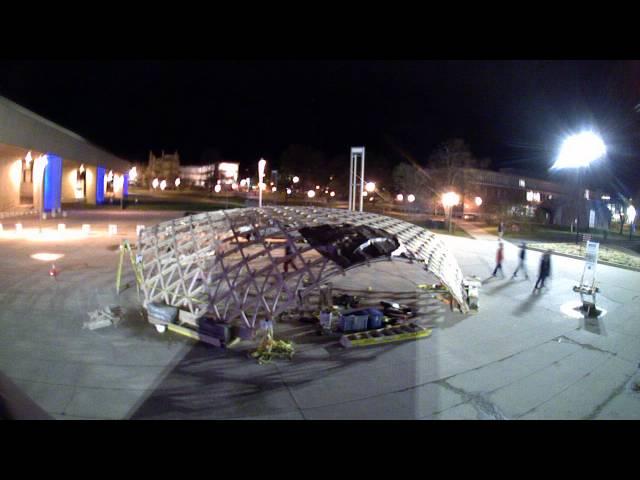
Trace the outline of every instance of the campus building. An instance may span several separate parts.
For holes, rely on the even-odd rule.
[[[624,207],[610,193],[581,187],[570,181],[552,181],[534,178],[512,170],[495,171],[471,168],[465,168],[460,170],[457,186],[461,194],[461,203],[454,211],[458,215],[471,215],[481,217],[491,216],[501,218],[526,219],[538,223],[569,226],[577,219],[581,227],[604,228],[610,223],[613,216]]]
[[[431,169],[428,173],[434,178],[439,178],[441,185],[445,178],[452,177],[456,180],[453,188],[460,196],[460,204],[453,209],[453,215],[477,218],[487,218],[518,221],[527,221],[544,224],[569,226],[578,219],[579,228],[607,228],[613,219],[617,219],[625,205],[608,192],[590,189],[585,186],[580,186],[570,178],[564,178],[553,181],[531,177],[517,171],[505,169],[496,171],[473,168],[462,168],[453,175],[447,175],[447,171]],[[443,213],[440,195],[435,195],[426,208],[436,213]]]
[[[210,184],[214,183],[215,178],[216,164],[209,164],[211,165],[193,166],[180,166],[180,174],[181,182],[188,185],[199,187],[205,187]]]
[[[165,153],[162,149],[160,156],[155,156],[152,150],[149,153],[149,157],[145,175],[145,184],[151,185],[154,179],[158,179],[160,182],[164,180],[171,186],[175,185],[175,180],[180,177],[180,157],[177,151],[172,154]]]
[[[239,163],[224,161],[202,166],[180,166],[180,173],[181,182],[198,187],[205,187],[217,184],[221,185],[221,188],[225,190],[235,190],[238,186],[238,181]]]
[[[0,212],[12,212],[24,210],[53,211],[62,209],[63,204],[98,204],[127,196],[129,163],[97,147],[78,135],[20,106],[4,97],[0,97]]]

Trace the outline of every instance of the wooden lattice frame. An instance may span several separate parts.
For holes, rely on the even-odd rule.
[[[142,259],[144,303],[161,302],[181,308],[196,316],[208,313],[225,322],[239,321],[254,329],[257,318],[266,317],[272,318],[287,309],[334,276],[345,273],[344,269],[324,256],[303,240],[298,230],[303,227],[330,224],[364,225],[383,230],[397,237],[410,261],[422,262],[447,288],[464,313],[468,310],[461,271],[456,260],[443,241],[426,229],[404,221],[382,215],[327,208],[273,206],[261,208],[247,208],[206,212],[169,221],[141,230],[138,240],[138,249]]]

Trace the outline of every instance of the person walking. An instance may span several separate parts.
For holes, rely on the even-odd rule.
[[[512,279],[516,277],[519,270],[521,269],[524,271],[525,277],[527,280],[529,279],[526,264],[526,243],[522,242],[520,245],[519,262],[517,267],[512,276]]]
[[[293,264],[293,259],[289,258],[283,263],[284,271],[286,273],[288,273],[288,268],[290,264],[297,272],[298,269],[294,262]],[[289,257],[292,253],[292,251],[291,247],[288,242],[285,247],[285,257]]]
[[[545,280],[549,275],[550,277],[551,269],[550,261],[551,255],[551,250],[547,250],[542,256],[540,264],[539,275],[533,291],[543,288]]]
[[[505,228],[503,220],[502,222],[501,220],[498,227],[498,231],[499,237],[501,240],[504,234],[504,228]]]
[[[502,263],[504,256],[503,249],[503,245],[502,241],[499,241],[499,246],[496,255],[496,266],[492,274],[492,277],[495,277],[499,269],[502,277],[503,279],[504,277],[504,273],[502,267]]]

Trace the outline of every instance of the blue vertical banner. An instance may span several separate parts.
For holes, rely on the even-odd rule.
[[[105,168],[99,166],[97,167],[96,182],[96,204],[100,204],[104,203],[105,178]]]
[[[123,193],[124,197],[126,198],[128,195],[128,188],[129,174],[127,173],[128,174],[124,174]]]
[[[47,212],[55,210],[61,209],[62,168],[62,158],[51,153],[47,153],[47,164],[44,171],[43,205],[43,210]]]

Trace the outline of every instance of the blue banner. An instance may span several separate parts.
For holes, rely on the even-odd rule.
[[[43,210],[47,212],[60,209],[61,207],[62,170],[62,158],[51,153],[47,153],[47,163],[44,173]]]

